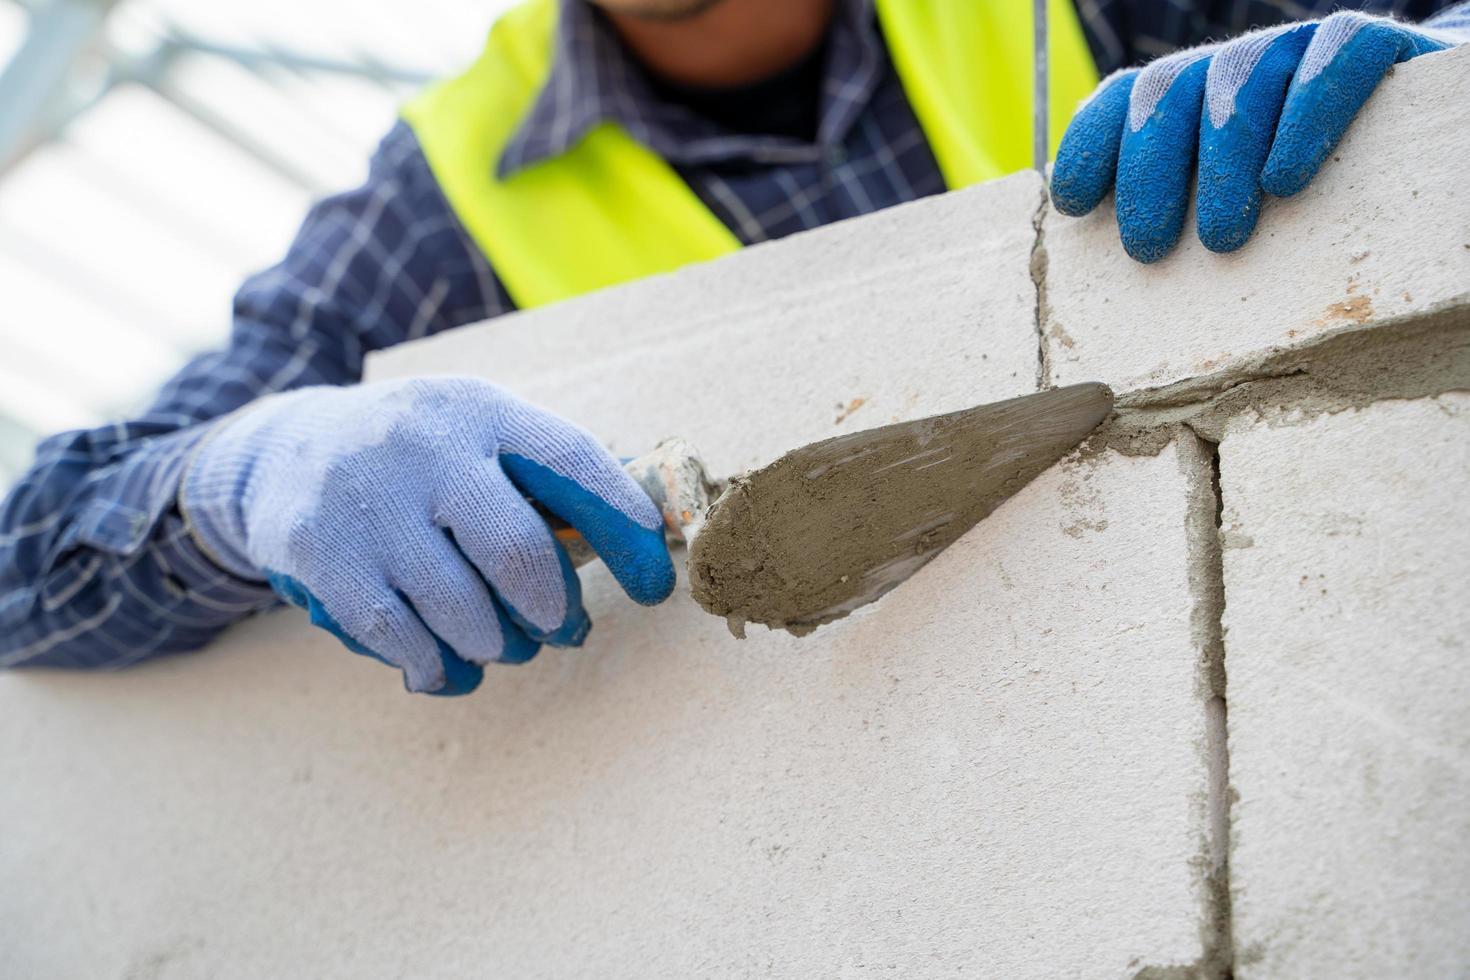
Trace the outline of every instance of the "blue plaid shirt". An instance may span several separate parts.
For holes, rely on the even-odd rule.
[[[198,552],[177,510],[176,495],[183,462],[216,420],[268,393],[314,384],[346,385],[360,380],[366,352],[509,312],[514,306],[490,265],[461,227],[441,195],[411,131],[399,124],[382,142],[363,186],[320,202],[310,212],[282,262],[246,281],[235,297],[233,329],[226,348],[194,358],[169,382],[143,416],[99,428],[64,433],[40,443],[34,464],[0,505],[0,667],[27,664],[116,668],[156,654],[200,647],[232,622],[275,603],[268,587],[226,574]],[[659,97],[604,23],[582,0],[565,0],[549,80],[500,160],[488,164],[504,175],[567,150],[596,123],[610,119],[669,161],[711,210],[746,244],[768,240],[943,191],[942,176],[887,55],[869,0],[841,2],[828,39],[816,141],[735,133]],[[1327,0],[1078,0],[1084,30],[1101,72],[1255,27],[1324,15],[1339,4]],[[1445,5],[1437,0],[1366,0],[1360,7],[1417,21]]]

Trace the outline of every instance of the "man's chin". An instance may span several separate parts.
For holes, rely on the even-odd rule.
[[[649,20],[675,21],[693,18],[720,4],[726,0],[588,0],[594,5],[609,13]]]

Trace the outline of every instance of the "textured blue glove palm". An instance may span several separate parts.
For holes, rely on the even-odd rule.
[[[543,644],[579,646],[590,627],[572,565],[527,496],[578,529],[633,599],[649,605],[664,600],[672,591],[674,574],[657,508],[589,433],[490,384],[470,378],[436,378],[368,384],[350,388],[307,388],[266,398],[222,422],[188,465],[179,502],[199,544],[224,568],[243,578],[262,579],[353,650],[402,669],[408,690],[440,694],[464,694],[478,686],[483,663],[528,661]]]
[[[1106,78],[1073,118],[1059,149],[1052,176],[1052,200],[1059,211],[1073,216],[1090,212],[1115,185],[1119,234],[1129,255],[1141,262],[1158,261],[1179,241],[1187,209],[1191,173],[1197,161],[1197,233],[1205,246],[1220,253],[1240,248],[1255,229],[1263,191],[1283,197],[1305,188],[1391,65],[1470,40],[1470,2],[1450,9],[1419,28],[1354,12],[1336,12],[1323,20],[1258,31],[1223,44],[1183,50],[1138,69],[1124,70]]]

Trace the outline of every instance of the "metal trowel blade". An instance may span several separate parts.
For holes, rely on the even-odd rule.
[[[766,467],[734,480],[711,508],[689,551],[689,567],[694,598],[709,612],[725,617],[738,637],[750,621],[802,635],[875,600],[894,588],[1081,442],[1112,411],[1113,393],[1102,384],[1080,384],[941,415],[836,437],[792,451]]]

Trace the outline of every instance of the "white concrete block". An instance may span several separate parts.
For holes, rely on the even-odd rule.
[[[1126,256],[1118,242],[1111,198],[1089,217],[1072,220],[1049,209],[1043,224],[1048,258],[1046,344],[1052,383],[1099,380],[1121,390],[1158,386],[1231,367],[1266,349],[1293,345],[1330,330],[1363,327],[1470,295],[1470,190],[1465,181],[1465,160],[1470,157],[1470,47],[1420,58],[1398,67],[1373,96],[1313,185],[1292,199],[1267,199],[1256,236],[1240,251],[1226,256],[1209,253],[1194,236],[1192,214],[1181,246],[1162,262],[1144,267]]]
[[[931,198],[740,252],[724,259],[400,347],[369,359],[369,379],[420,373],[470,373],[492,379],[533,400],[555,400],[557,409],[602,436],[619,454],[637,455],[668,435],[686,435],[703,451],[715,471],[731,473],[763,464],[791,448],[833,435],[1029,392],[1036,388],[1035,290],[1028,268],[1041,192],[1040,178],[1028,172],[954,194]]]
[[[1470,957],[1470,675],[1466,636],[1470,634],[1470,528],[1465,519],[1466,486],[1470,483],[1470,395],[1455,393],[1417,402],[1387,402],[1289,425],[1276,417],[1230,433],[1221,444],[1231,782],[1236,792],[1232,870],[1237,977],[1440,978],[1464,976]]]
[[[1208,894],[1210,756],[1201,610],[1209,608],[1198,509],[1214,502],[1202,445],[1187,435],[1155,457],[1074,456],[1051,470],[882,602],[802,640],[758,630],[739,643],[680,591],[657,610],[631,606],[599,567],[587,570],[587,602],[597,624],[588,647],[493,671],[483,691],[459,701],[407,697],[390,671],[346,652],[293,611],[239,628],[214,650],[112,675],[0,674],[0,977],[945,976],[1160,978],[1201,974],[1220,932]],[[1236,971],[1242,978],[1453,976],[1470,958],[1469,767],[1465,658],[1470,395],[1233,428],[1223,443]],[[1039,178],[1021,174],[586,298],[429,339],[370,359],[369,379],[435,372],[483,375],[588,426],[619,453],[638,453],[671,433],[690,437],[721,476],[761,464],[809,440],[1024,393],[1037,384],[1036,296],[1031,263]],[[1460,170],[1470,145],[1470,50],[1416,59],[1385,84],[1311,191],[1266,209],[1257,241],[1235,256],[1212,256],[1192,241],[1154,268],[1126,259],[1109,216],[1044,221],[1047,380],[1146,387],[1229,368],[1274,347],[1470,298],[1470,202]]]
[[[1056,466],[878,605],[801,640],[757,629],[742,643],[680,591],[656,610],[622,601],[599,568],[589,573],[588,602],[597,623],[588,647],[493,671],[480,692],[457,701],[405,696],[392,672],[343,650],[292,611],[238,629],[213,650],[112,675],[0,674],[0,977],[521,977],[862,976],[1131,977],[1147,966],[1188,964],[1201,958],[1205,780],[1198,667],[1186,580],[1185,507],[1202,471],[1171,448],[1154,458],[1103,457]]]

